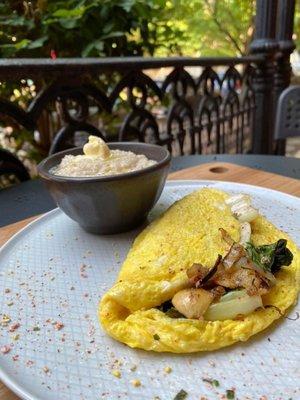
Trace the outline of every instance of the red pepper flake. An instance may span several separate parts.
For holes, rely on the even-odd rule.
[[[55,322],[54,325],[54,329],[58,331],[62,329],[64,326],[65,325],[61,322]]]
[[[13,361],[18,361],[19,359],[19,355],[14,355],[12,358]]]
[[[3,354],[6,354],[10,352],[11,350],[10,346],[6,345],[5,345],[0,348],[0,352]]]
[[[88,278],[88,274],[87,276],[86,271],[87,266],[86,264],[82,264],[80,267],[80,276],[83,278]]]
[[[9,329],[9,332],[15,332],[15,330],[17,330],[20,326],[20,324],[19,323],[15,323],[11,325]]]
[[[95,327],[93,326],[91,326],[88,332],[88,336],[93,336],[95,333]]]

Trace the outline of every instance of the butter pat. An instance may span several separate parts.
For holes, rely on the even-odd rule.
[[[89,156],[95,156],[99,157],[104,160],[110,157],[110,150],[106,143],[101,138],[91,135],[90,135],[88,139],[88,143],[84,144],[83,151],[84,155]]]

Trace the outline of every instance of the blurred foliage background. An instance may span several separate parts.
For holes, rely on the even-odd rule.
[[[143,56],[172,56],[176,55],[195,56],[239,56],[247,54],[253,35],[255,0],[29,0],[2,0],[0,4],[0,57],[5,58],[30,57],[35,58],[88,57]],[[0,145],[16,153],[29,168],[46,155],[51,137],[49,133],[49,114],[43,116],[39,124],[39,141],[33,134],[5,119],[1,118],[0,129]],[[47,81],[23,79],[12,82],[0,82],[0,95],[25,109]],[[300,21],[299,2],[295,20],[295,32],[300,32]],[[300,44],[300,35],[294,37],[298,48]]]
[[[68,57],[153,55],[186,55],[201,56],[242,55],[246,53],[253,34],[253,19],[256,1],[250,0],[104,0],[2,0],[0,7],[0,57]]]

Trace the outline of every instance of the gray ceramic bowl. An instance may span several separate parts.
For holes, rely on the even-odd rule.
[[[118,149],[133,152],[137,154],[144,154],[147,158],[155,160],[157,164],[141,170],[118,175],[101,177],[69,177],[57,176],[50,172],[52,168],[59,164],[62,158],[68,154],[76,155],[82,153],[82,148],[71,149],[54,154],[43,160],[38,166],[38,170],[48,189],[60,209],[71,218],[80,224],[86,231],[99,234],[112,234],[131,230],[144,222],[148,214],[159,198],[165,183],[170,163],[170,154],[165,148],[155,145],[140,143],[128,143],[108,143],[110,149]]]

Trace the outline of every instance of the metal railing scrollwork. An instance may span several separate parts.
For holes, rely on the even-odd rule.
[[[27,60],[26,67],[22,64],[14,65],[14,77],[37,79],[43,78],[47,82],[27,106],[22,108],[0,97],[0,115],[11,119],[22,128],[36,134],[39,128],[39,120],[46,110],[56,121],[49,139],[49,152],[53,153],[76,144],[76,133],[80,133],[97,135],[107,140],[130,140],[147,141],[168,147],[174,155],[249,151],[251,147],[251,122],[254,116],[255,98],[252,86],[252,76],[255,71],[256,56],[243,58],[211,59],[176,58],[167,60],[138,58],[120,61],[122,67],[118,66],[116,59],[102,61],[97,59],[97,67],[88,60],[65,60],[69,67],[62,72],[57,68],[56,61],[44,63],[39,60]],[[112,115],[118,125],[113,134],[105,122],[105,115]],[[8,63],[4,66],[0,64],[0,77],[8,79],[13,75]],[[157,70],[161,71],[162,67],[168,71],[162,82],[152,77]],[[38,73],[31,71],[31,65],[40,66]],[[111,71],[118,75],[111,80]],[[110,81],[104,88],[102,81]],[[58,67],[62,66],[63,60],[59,60]],[[98,117],[91,118],[91,112]],[[85,72],[79,75],[79,70]]]

